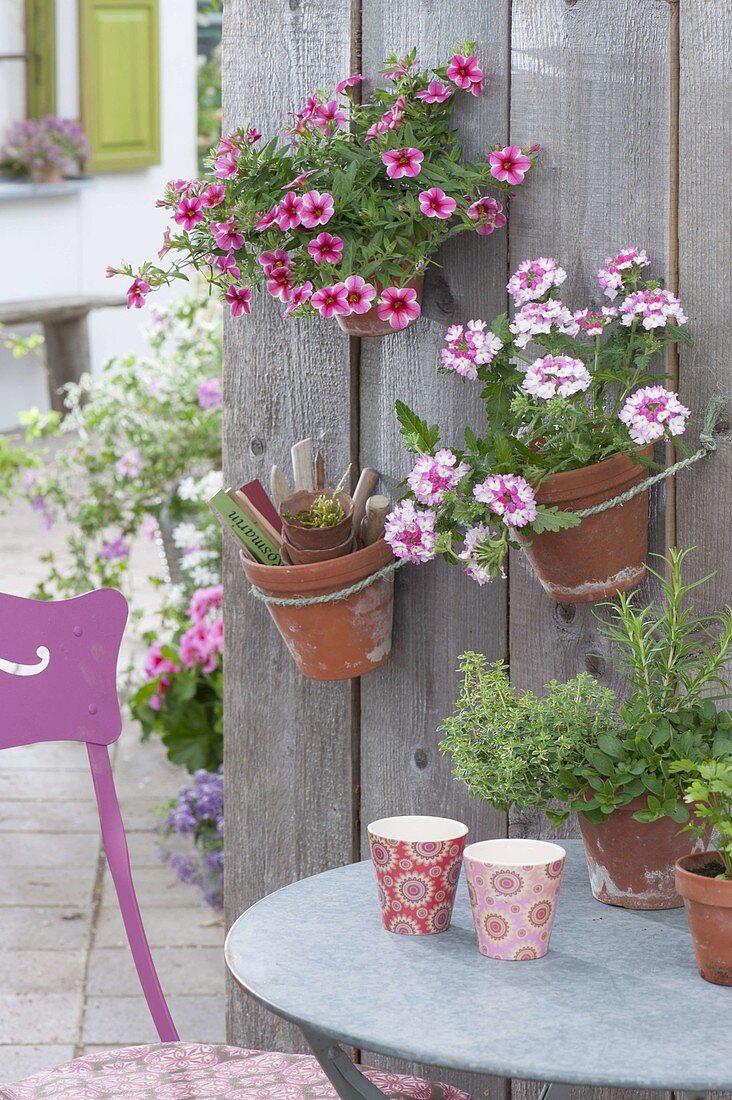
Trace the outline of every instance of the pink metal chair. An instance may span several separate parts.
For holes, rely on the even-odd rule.
[[[265,1100],[337,1100],[337,1094],[313,1057],[242,1050],[219,1045],[180,1043],[154,966],[133,885],[124,827],[114,785],[108,746],[118,740],[122,725],[116,687],[116,665],[127,616],[127,604],[120,592],[106,588],[61,602],[36,601],[0,593],[0,749],[60,740],[86,743],[105,850],[137,972],[162,1045],[137,1046],[86,1056],[13,1085],[0,1085],[0,1100],[97,1100],[102,1096],[109,1100]],[[385,1097],[389,1100],[471,1100],[466,1094],[449,1086],[433,1085],[415,1077],[366,1070],[358,1078],[354,1097]]]

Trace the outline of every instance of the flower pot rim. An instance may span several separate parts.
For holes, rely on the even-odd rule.
[[[698,853],[690,853],[677,860],[675,866],[677,891],[685,898],[701,904],[732,909],[732,879],[716,879],[696,873],[695,868],[710,862],[716,857],[722,862],[721,855],[716,849]]]
[[[630,456],[623,454],[616,454],[603,461],[579,468],[550,475],[535,488],[537,502],[543,504],[599,495],[612,488],[620,492],[626,487],[636,483],[647,475],[646,467],[633,461]],[[649,457],[653,454],[653,444],[637,449],[636,454]]]
[[[391,548],[383,538],[370,545],[342,557],[305,565],[285,566],[271,566],[249,560],[242,556],[241,562],[248,579],[268,595],[292,595],[327,594],[364,578],[390,563],[394,558]]]

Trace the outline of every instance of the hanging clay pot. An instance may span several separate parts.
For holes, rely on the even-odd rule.
[[[720,854],[712,851],[686,855],[677,861],[676,868],[676,884],[678,892],[683,898],[699,971],[705,981],[724,986],[732,986],[732,880],[714,877],[724,871]]]
[[[649,823],[639,822],[632,815],[646,806],[646,798],[642,796],[615,810],[603,823],[591,823],[582,813],[578,814],[578,821],[584,845],[593,896],[601,902],[626,908],[651,910],[677,908],[684,904],[676,889],[674,868],[677,860],[690,850],[690,834],[668,816]],[[698,838],[693,848],[694,852],[704,851],[709,841]]]
[[[290,561],[294,565],[304,565],[316,563],[341,557],[351,553],[353,548],[353,537],[350,533],[348,538],[338,546],[318,550],[302,549],[292,545],[285,536],[283,543]]]
[[[389,658],[392,641],[393,601],[394,576],[393,572],[348,597],[323,603],[302,606],[267,603],[268,609],[299,670],[313,680],[343,680],[361,676],[381,666]],[[268,595],[295,599],[335,593],[377,572],[394,560],[390,547],[382,540],[346,556],[308,565],[292,566],[268,566],[240,557],[248,581]]]
[[[639,493],[624,504],[584,518],[578,526],[557,532],[547,532],[537,535],[516,533],[544,589],[552,598],[561,603],[583,603],[606,599],[637,586],[643,580],[648,546],[648,491]],[[617,455],[597,464],[549,476],[536,489],[536,503],[566,511],[578,511],[616,497],[642,481],[648,476],[647,468],[624,455]],[[649,445],[638,453],[650,457],[653,449]]]
[[[394,329],[387,320],[383,320],[378,317],[377,306],[375,305],[364,314],[351,314],[347,316],[336,315],[337,322],[342,330],[351,336],[358,337],[380,337],[403,331],[405,329]],[[421,306],[424,279],[422,275],[409,281],[406,286],[416,291],[418,302]],[[377,284],[377,301],[383,287]],[[405,328],[410,327],[415,322],[411,321]]]
[[[317,491],[302,490],[282,501],[279,509],[282,520],[284,535],[291,546],[304,550],[327,550],[341,546],[352,535],[352,523],[353,503],[351,498],[346,492],[325,490]],[[303,512],[307,512],[317,498],[335,499],[340,504],[344,514],[342,520],[332,526],[322,527],[307,527],[298,522],[294,517]]]

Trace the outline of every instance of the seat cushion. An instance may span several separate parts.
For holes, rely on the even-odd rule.
[[[202,1100],[338,1100],[337,1095],[313,1057],[243,1050],[222,1045],[172,1043],[131,1047],[85,1056],[11,1086],[0,1086],[0,1100]],[[471,1100],[466,1093],[447,1085],[433,1085],[417,1077],[365,1069],[364,1074],[391,1100]]]

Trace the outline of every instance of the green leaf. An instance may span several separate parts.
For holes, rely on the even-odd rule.
[[[535,534],[541,534],[545,532],[555,532],[579,526],[581,520],[575,513],[561,511],[555,507],[547,507],[540,504],[537,508],[537,516],[532,522],[531,526]]]
[[[439,440],[439,425],[430,426],[413,412],[406,404],[397,399],[395,406],[397,417],[401,427],[401,432],[404,443],[408,450],[417,453],[432,454]]]

